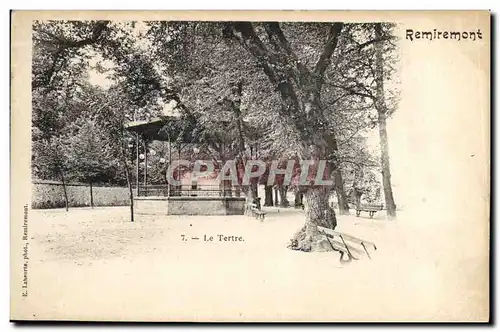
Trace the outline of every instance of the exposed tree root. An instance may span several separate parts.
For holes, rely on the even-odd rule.
[[[306,208],[305,212],[306,222],[305,226],[298,231],[291,240],[290,244],[288,247],[294,250],[298,250],[307,252],[312,251],[332,251],[334,250],[328,241],[325,235],[318,230],[318,225],[330,229],[335,229],[337,223],[334,210],[329,205],[328,200],[330,193],[329,188],[319,187],[314,188],[310,188],[305,195],[306,201]]]
[[[333,250],[326,237],[318,231],[314,232],[309,232],[306,230],[306,226],[305,226],[295,234],[290,243],[287,247],[293,250],[297,250],[306,252],[315,251],[333,251]]]

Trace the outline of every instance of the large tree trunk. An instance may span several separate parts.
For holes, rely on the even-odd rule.
[[[126,162],[126,158],[122,147],[122,156],[123,160],[122,160],[124,167],[125,176],[127,181],[127,185],[129,190],[130,213],[130,221],[134,223],[134,207],[133,188],[132,181],[130,171]]]
[[[63,189],[65,201],[65,208],[67,212],[69,209],[69,203],[68,198],[66,185],[64,176],[63,171],[60,171],[60,173]]]
[[[257,182],[251,182],[251,185],[253,197],[259,197],[258,192],[258,186]]]
[[[328,128],[320,99],[324,75],[337,44],[343,26],[341,22],[331,24],[326,42],[313,70],[309,70],[298,58],[289,43],[278,22],[267,22],[262,24],[269,43],[274,50],[270,52],[255,30],[252,22],[234,22],[226,24],[222,34],[235,38],[253,56],[257,63],[279,94],[281,100],[280,115],[291,120],[289,124],[300,135],[299,139],[302,147],[301,151],[297,151],[299,155],[326,160],[330,160],[332,151],[331,138],[327,137]],[[317,225],[324,225],[333,229],[336,225],[335,213],[328,203],[330,188],[326,186],[309,187],[306,196],[307,204],[305,225],[292,240],[291,248],[307,251],[323,248],[326,240],[319,232]],[[317,150],[315,155],[307,151],[308,147]]]
[[[339,212],[340,215],[349,215],[349,209],[347,197],[345,193],[343,180],[342,178],[341,171],[338,167],[334,172],[334,184],[338,202]]]
[[[303,206],[303,194],[299,189],[295,189],[294,207],[297,208],[302,208]]]
[[[273,190],[272,186],[265,185],[265,197],[264,206],[273,206]]]
[[[387,129],[386,127],[387,109],[384,90],[384,70],[383,47],[382,42],[375,42],[376,60],[376,73],[375,81],[377,89],[376,90],[376,100],[375,104],[378,114],[378,119],[381,153],[382,174],[385,200],[388,218],[392,219],[396,218],[396,206],[394,200],[392,189],[391,178],[389,153]],[[376,39],[382,39],[382,25],[378,22],[375,26],[375,31]]]
[[[389,157],[389,153],[388,142],[385,117],[379,117],[379,129],[381,149],[382,171],[382,175],[384,194],[387,212],[388,217],[392,219],[396,218],[396,207],[394,199],[392,190],[391,177]]]
[[[280,195],[280,207],[285,207],[283,208],[289,207],[289,202],[287,198],[287,187],[282,185],[278,185],[278,191]]]
[[[128,188],[129,190],[130,210],[130,218],[131,222],[134,222],[134,206],[133,191],[132,182],[130,176],[130,172],[127,165],[125,163],[125,173],[127,181]]]
[[[324,235],[319,232],[317,226],[320,226],[331,229],[335,229],[337,223],[334,210],[328,205],[328,201],[330,194],[330,188],[326,186],[310,187],[305,194],[305,198],[306,202],[305,209],[306,222],[304,227],[295,234],[294,238],[292,238],[290,247],[295,250],[308,251],[328,251],[332,250],[330,245]]]
[[[132,183],[131,172],[129,169],[127,162],[127,156],[126,149],[124,145],[124,135],[123,130],[124,132],[123,119],[120,128],[120,156],[123,166],[129,192],[130,212],[130,221],[134,223],[134,204],[133,187]]]
[[[246,166],[245,153],[245,141],[243,131],[243,121],[241,111],[241,102],[243,85],[243,81],[241,79],[232,86],[232,100],[229,101],[232,110],[234,114],[237,128],[238,136],[238,141],[239,157],[241,161],[244,170]],[[246,194],[246,198],[245,215],[251,215],[250,204],[254,204],[254,199],[257,195],[256,191],[253,187],[253,184],[247,187]],[[240,198],[240,187],[236,185],[236,196]]]
[[[232,190],[231,181],[229,180],[223,180],[219,185],[220,190],[221,190],[223,198],[224,197],[232,197]]]
[[[305,226],[295,234],[294,238],[292,238],[290,248],[295,250],[308,251],[329,251],[333,249],[324,235],[320,233],[317,227],[321,226],[326,228],[335,229],[337,222],[334,209],[330,206],[329,202],[332,186],[327,184],[321,185],[317,184],[308,188],[305,194],[306,203],[305,208],[306,222]],[[324,180],[331,180],[334,175],[331,170],[334,169],[332,157],[337,151],[337,144],[334,136],[327,131],[323,132],[319,132],[312,138],[312,143],[318,143],[315,145],[309,144],[311,156],[316,156],[317,160],[330,160],[325,166],[324,174],[330,174],[329,179]],[[320,109],[319,100],[310,105],[311,109]]]
[[[356,207],[360,207],[361,203],[361,197],[363,196],[364,192],[362,188],[364,173],[363,169],[360,167],[355,170],[354,180],[350,197],[351,201],[355,203]]]
[[[253,203],[254,205],[254,198],[253,194],[254,192],[251,185],[247,185],[249,186],[246,186],[246,191],[245,210],[245,215],[250,216],[252,215],[251,206]]]
[[[356,188],[354,188],[353,191],[354,198],[356,206],[356,207],[360,207],[361,205],[361,198],[363,194],[363,192]]]
[[[90,192],[90,203],[92,210],[94,207],[93,194],[93,190],[92,181],[89,182]]]

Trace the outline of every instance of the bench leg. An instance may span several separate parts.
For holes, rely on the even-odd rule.
[[[365,244],[362,242],[361,243],[363,248],[370,260],[371,258],[371,257],[367,249],[366,248]]]
[[[353,257],[348,254],[346,255],[344,251],[340,251],[340,256],[339,260],[341,264],[349,263],[352,262],[353,258]],[[344,259],[345,254],[347,257],[347,259]]]
[[[326,233],[320,231],[326,238],[330,245],[333,251],[335,251],[339,252],[340,256],[339,261],[343,264],[352,261],[352,259],[351,255],[347,254],[347,259],[344,259],[344,254],[346,253],[342,250],[337,249],[334,247]]]
[[[368,213],[370,214],[370,218],[373,218],[374,213],[375,212],[371,211]]]
[[[347,245],[342,235],[340,235],[340,237],[344,245],[348,255],[349,259],[349,260],[354,259],[354,260],[358,260],[358,258],[354,257],[350,251],[348,246]]]
[[[357,210],[356,212],[356,216],[359,217],[360,216],[360,212],[362,211]]]

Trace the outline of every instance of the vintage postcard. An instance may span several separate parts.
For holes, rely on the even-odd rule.
[[[490,11],[13,11],[11,18],[11,292],[11,320],[131,321],[164,322],[488,322],[490,318],[490,226]]]

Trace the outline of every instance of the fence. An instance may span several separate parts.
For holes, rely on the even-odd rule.
[[[32,183],[32,191],[31,208],[38,209],[61,208],[65,207],[64,190],[61,182],[54,181],[34,180]],[[93,185],[92,189],[94,206],[124,206],[129,204],[129,192],[127,187],[120,187]],[[90,186],[87,184],[72,183],[66,185],[66,189],[68,197],[69,207],[75,207],[90,206]]]
[[[139,187],[139,196],[188,196],[193,197],[197,196],[204,197],[227,197],[238,196],[238,191],[240,194],[241,197],[241,190],[235,187],[233,188],[228,187],[224,188],[220,188],[219,186],[210,185],[196,186],[188,186],[184,185],[178,186],[173,185],[169,187],[170,186],[166,185],[149,185],[145,186],[141,185]]]

